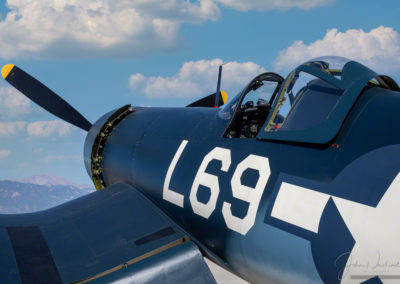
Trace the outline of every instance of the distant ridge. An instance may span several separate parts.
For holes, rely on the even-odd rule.
[[[19,180],[0,180],[0,214],[8,214],[25,213],[38,211],[53,207],[71,200],[77,198],[95,191],[94,187],[89,185],[77,185],[63,178],[48,174],[43,175],[37,175]]]
[[[50,174],[44,174],[40,175],[34,175],[23,179],[17,180],[14,181],[22,183],[41,185],[48,186],[58,186],[56,185],[65,186],[72,186],[80,189],[84,189],[95,188],[91,185],[79,184],[75,184],[63,178]]]

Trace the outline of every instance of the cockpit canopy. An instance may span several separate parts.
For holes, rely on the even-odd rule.
[[[248,86],[229,104],[225,107],[221,114],[229,114],[233,117],[232,121],[225,134],[228,138],[253,138],[316,143],[327,143],[336,135],[345,117],[358,97],[364,89],[376,87],[396,91],[400,91],[398,86],[394,80],[387,76],[379,75],[370,69],[357,62],[341,57],[332,56],[313,59],[304,63],[292,71],[283,82],[277,79],[280,75],[273,73],[268,73],[270,77],[261,75],[252,80]],[[260,101],[252,101],[251,97],[259,88],[270,92]],[[243,132],[245,127],[250,128]]]
[[[326,120],[332,110],[343,93],[342,89],[331,84],[316,76],[300,70],[300,68],[296,68],[285,80],[283,89],[277,99],[277,107],[267,127],[267,131],[292,130],[303,130],[319,124]],[[301,65],[312,67],[321,70],[330,76],[341,80],[343,66],[351,60],[341,57],[320,57],[307,62]]]

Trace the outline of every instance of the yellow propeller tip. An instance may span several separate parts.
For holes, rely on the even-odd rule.
[[[221,95],[223,100],[224,105],[225,104],[228,98],[228,94],[224,91],[221,91]]]
[[[4,79],[6,79],[6,78],[9,74],[13,68],[14,66],[14,64],[8,64],[6,65],[5,65],[2,67],[1,74]]]

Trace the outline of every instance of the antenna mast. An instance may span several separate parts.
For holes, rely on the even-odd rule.
[[[219,106],[219,102],[221,94],[220,93],[221,82],[222,72],[222,68],[224,64],[221,64],[219,67],[219,73],[218,78],[217,89],[216,93],[215,98],[214,108],[218,108]]]

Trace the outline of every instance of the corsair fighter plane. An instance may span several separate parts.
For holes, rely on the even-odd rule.
[[[88,132],[84,147],[84,160],[87,171],[98,191],[64,204],[41,212],[17,215],[0,215],[0,283],[107,283],[121,281],[137,283],[216,283],[204,261],[205,257],[252,283],[399,283],[400,275],[400,90],[394,79],[377,73],[357,62],[337,57],[326,57],[312,60],[300,65],[285,78],[270,72],[257,76],[235,97],[225,104],[226,94],[220,91],[184,107],[168,108],[124,106],[108,113],[92,124],[56,94],[15,65],[5,65],[1,72],[4,79],[40,106],[62,119]]]

